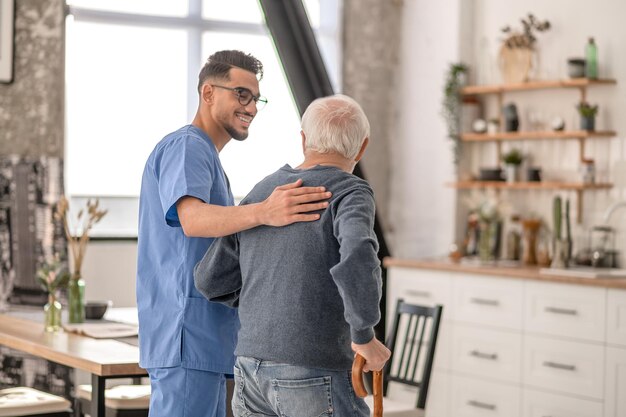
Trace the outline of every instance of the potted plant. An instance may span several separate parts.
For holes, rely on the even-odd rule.
[[[514,148],[502,155],[502,159],[505,165],[506,178],[507,182],[511,183],[519,181],[519,169],[521,164],[523,160],[523,155],[519,149]]]
[[[73,264],[73,268],[68,286],[69,323],[83,323],[85,318],[84,301],[84,288],[85,284],[81,274],[82,263],[84,258],[89,240],[89,232],[95,224],[99,222],[106,214],[108,210],[99,210],[99,200],[92,201],[90,198],[86,204],[86,215],[83,208],[77,213],[75,222],[71,222],[68,214],[69,208],[69,202],[63,195],[56,206],[55,218],[62,223],[72,257]]]
[[[57,298],[58,296],[57,291],[67,286],[69,279],[69,274],[65,264],[61,262],[57,254],[52,260],[43,264],[41,268],[37,270],[37,277],[41,286],[48,294],[48,302],[44,307],[44,328],[46,332],[55,332],[61,329],[61,313],[62,307]]]
[[[582,130],[593,131],[595,130],[595,117],[598,111],[598,105],[591,105],[586,102],[580,102],[577,107],[577,109],[581,117],[580,122],[581,120],[580,127]]]
[[[523,28],[521,32],[512,30],[509,25],[500,30],[507,35],[500,50],[499,62],[503,77],[506,83],[517,83],[529,81],[529,73],[533,65],[533,55],[535,51],[536,36],[533,31],[540,32],[547,31],[550,27],[550,22],[546,20],[542,22],[536,19],[533,15],[529,13],[526,18],[522,18],[521,21]]]
[[[442,106],[442,114],[447,126],[448,138],[453,141],[454,164],[458,164],[460,156],[460,125],[461,103],[460,91],[465,83],[468,67],[462,63],[455,64],[450,64],[446,77],[446,82],[444,88],[444,96]]]

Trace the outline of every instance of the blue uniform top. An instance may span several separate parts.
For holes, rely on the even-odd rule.
[[[194,369],[231,374],[234,366],[234,350],[239,323],[236,310],[207,300],[195,289],[193,275],[194,266],[204,255],[214,239],[188,237],[183,234],[176,207],[177,200],[189,195],[212,205],[233,206],[234,200],[215,145],[203,131],[190,124],[168,135],[158,143],[148,159],[144,170],[140,197],[138,247],[137,298],[139,318],[140,364],[143,368],[181,366]]]

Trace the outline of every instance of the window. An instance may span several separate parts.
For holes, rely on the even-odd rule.
[[[249,138],[243,144],[233,140],[220,155],[236,198],[244,197],[255,183],[285,163],[297,164],[302,160],[298,115],[270,36],[263,22],[262,12],[256,0],[190,0],[186,1],[156,0],[68,0],[70,15],[67,22],[66,73],[66,104],[67,114],[65,171],[66,192],[78,206],[84,197],[99,197],[110,212],[94,231],[94,236],[136,236],[138,195],[144,163],[157,142],[167,134],[190,122],[197,109],[197,75],[206,58],[214,51],[224,49],[240,49],[253,54],[263,62],[266,74],[260,84],[261,91],[270,101],[253,122]],[[338,86],[338,20],[340,3],[335,0],[306,0],[305,4],[334,84]]]

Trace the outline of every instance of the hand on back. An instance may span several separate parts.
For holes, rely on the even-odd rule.
[[[260,219],[262,224],[273,226],[283,226],[298,222],[319,220],[320,215],[316,213],[311,213],[328,207],[327,200],[331,197],[331,192],[326,192],[324,187],[302,187],[302,179],[295,182],[281,186],[275,188],[271,195],[262,203],[261,215]]]

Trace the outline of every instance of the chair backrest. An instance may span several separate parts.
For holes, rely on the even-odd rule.
[[[421,409],[425,408],[429,384],[433,363],[440,322],[443,309],[441,305],[430,307],[409,304],[398,298],[392,329],[386,343],[387,347],[392,351],[391,356],[385,368],[385,374],[384,388],[385,392],[390,381],[397,382],[419,388],[416,407]]]

